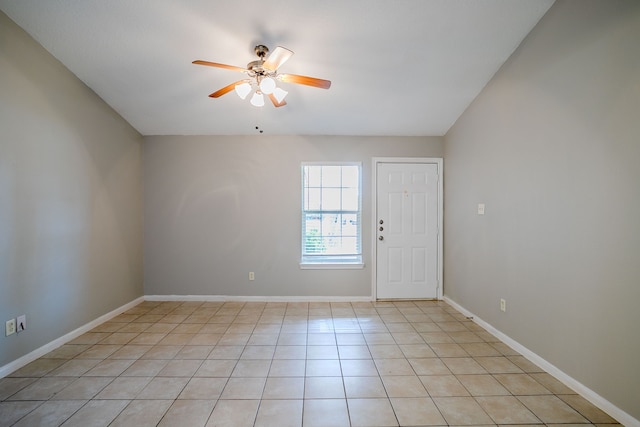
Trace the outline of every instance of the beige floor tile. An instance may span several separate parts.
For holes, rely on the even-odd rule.
[[[417,359],[408,359],[408,360],[414,371],[418,375],[442,375],[451,374],[451,372],[447,366],[443,363],[441,359],[437,358],[421,358]]]
[[[66,387],[55,395],[51,400],[87,400],[91,399],[110,383],[115,379],[111,377],[101,377],[97,378],[89,377],[80,377]]]
[[[438,327],[438,331],[420,332],[421,337],[423,338],[425,342],[431,346],[435,344],[454,344],[453,340],[447,333],[443,331]]]
[[[45,402],[32,399],[31,401],[22,401],[8,402],[10,401],[0,402],[0,419],[4,424],[9,426],[19,420]]]
[[[231,400],[240,399],[261,399],[266,381],[266,378],[229,378],[221,396],[221,399],[227,399]]]
[[[463,426],[464,425],[492,425],[493,421],[472,397],[433,397],[434,402],[442,414],[449,425]]]
[[[135,345],[129,344],[125,345],[109,356],[110,359],[139,359],[147,352],[152,348],[152,346],[140,345]]]
[[[363,346],[367,344],[362,333],[336,333],[336,341],[337,345],[342,346]]]
[[[163,417],[158,426],[161,427],[187,426],[192,427],[203,427],[207,422],[216,402],[215,400],[176,400],[171,406]]]
[[[426,344],[400,344],[399,346],[403,354],[407,359],[416,358],[434,358],[437,356],[430,347]]]
[[[242,353],[244,349],[244,345],[223,345],[218,344],[214,348],[209,354],[208,359],[238,359]]]
[[[472,374],[486,374],[487,372],[481,365],[472,358],[468,357],[456,358],[443,358],[442,361],[444,362],[451,372],[457,375]]]
[[[151,347],[151,349],[142,356],[141,359],[155,359],[153,360],[165,359],[163,360],[172,359],[182,348],[182,346],[173,345],[169,346],[165,345],[156,345]]]
[[[497,424],[505,425],[516,424],[536,424],[541,422],[538,418],[519,401],[516,397],[510,396],[487,396],[483,397],[476,397],[476,400],[485,411],[493,420]]]
[[[80,376],[84,374],[97,365],[102,360],[98,359],[74,359],[67,361],[62,365],[48,373],[47,376]]]
[[[304,401],[303,416],[303,427],[342,427],[349,426],[349,418],[346,401],[345,399],[313,399]]]
[[[338,353],[337,346],[321,345],[308,345],[307,348],[307,359],[321,359],[323,360],[338,359]]]
[[[232,373],[231,377],[267,377],[270,368],[271,362],[270,360],[239,360],[236,365]]]
[[[362,359],[360,360],[341,360],[340,362],[343,376],[378,376],[378,371],[373,360],[369,359]]]
[[[397,344],[370,344],[369,348],[371,355],[374,359],[391,359],[389,358],[401,359],[405,357],[403,352]]]
[[[368,345],[378,345],[391,344],[395,344],[395,341],[390,333],[369,333],[367,332],[363,334]]]
[[[528,374],[495,374],[494,377],[495,378],[514,395],[533,395],[550,394],[552,393],[548,390]]]
[[[11,373],[8,377],[41,377],[64,364],[67,361],[63,359],[54,359],[40,358]]]
[[[157,375],[164,367],[170,360],[135,360],[120,376],[133,376],[152,377]]]
[[[121,374],[134,363],[134,360],[122,359],[107,359],[101,361],[93,368],[84,374],[84,376],[105,377],[113,377],[118,376]]]
[[[150,345],[155,345],[159,343],[166,335],[166,333],[160,332],[151,332],[151,327],[150,329],[140,334],[129,342],[129,344]]]
[[[338,350],[339,358],[344,360],[345,359],[371,359],[372,356],[367,345],[339,345]]]
[[[374,362],[381,376],[406,375],[415,375],[415,373],[408,361],[405,359],[375,359]]]
[[[468,396],[470,395],[468,391],[458,380],[454,375],[432,375],[428,376],[421,376],[419,377],[431,397],[455,397]]]
[[[186,345],[194,338],[195,334],[180,333],[176,333],[172,332],[164,336],[158,343],[160,345]]]
[[[64,423],[62,427],[100,427],[109,425],[121,412],[130,402],[127,400],[91,400]]]
[[[397,426],[399,425],[389,399],[373,398],[375,399],[347,399],[348,409],[352,427],[379,426]]]
[[[190,377],[194,375],[204,361],[200,360],[180,359],[175,359],[168,362],[165,366],[158,374],[158,376],[165,377]]]
[[[241,359],[255,359],[272,360],[275,350],[275,345],[247,345],[244,350],[241,356]]]
[[[226,332],[219,340],[217,345],[230,345],[235,346],[242,345],[242,346],[246,345],[250,337],[250,333],[232,333]]]
[[[154,377],[120,377],[115,379],[102,390],[96,397],[98,399],[134,399],[149,383]],[[90,378],[93,380],[97,380],[99,378]]]
[[[92,346],[81,354],[76,357],[82,359],[105,359],[115,352],[122,348],[122,344],[97,344]]]
[[[207,359],[209,353],[213,350],[214,346],[212,345],[186,345],[176,354],[175,359],[181,359],[202,360]]]
[[[305,359],[307,347],[304,345],[277,345],[274,354],[274,359]]]
[[[472,396],[489,396],[508,395],[511,393],[505,388],[491,375],[457,375],[457,379],[462,383]]]
[[[65,359],[69,360],[75,357],[90,347],[90,345],[86,344],[75,345],[69,344],[65,344],[43,356],[43,359]]]
[[[178,397],[178,399],[209,400],[215,400],[219,398],[227,382],[227,378],[191,378]]]
[[[206,427],[227,427],[231,426],[238,427],[252,427],[254,424],[260,400],[219,400],[216,404],[207,424]]]
[[[211,346],[215,345],[219,342],[223,335],[219,333],[196,333],[187,344],[191,346],[203,346],[201,345]]]
[[[578,395],[560,395],[559,398],[569,405],[592,423],[601,423],[603,424],[616,423],[616,420],[589,402],[584,398]]]
[[[166,412],[173,403],[173,400],[135,400],[130,402],[128,406],[119,414],[109,427],[129,427],[134,426],[138,427],[155,426],[158,424]]]
[[[307,345],[307,333],[281,333],[278,339],[277,344],[279,346],[301,346]]]
[[[547,395],[541,396],[518,396],[517,398],[531,411],[541,420],[545,423],[587,423],[586,419],[576,411],[556,396]]]
[[[24,388],[36,380],[36,378],[24,378],[18,377],[14,378],[9,377],[5,378],[0,378],[0,401],[2,401]]]
[[[460,345],[469,355],[473,357],[492,356],[501,356],[501,353],[488,343],[484,342],[472,342],[468,343],[460,343]]]
[[[453,343],[429,343],[430,346],[435,353],[438,357],[447,358],[462,358],[470,356],[459,344]]]
[[[32,383],[10,397],[8,400],[47,400],[76,380],[74,377],[45,377],[37,380]]]
[[[560,394],[564,395],[575,394],[577,393],[571,389],[549,374],[547,373],[532,373],[529,375],[533,378],[554,394]]]
[[[196,377],[230,377],[236,365],[237,361],[232,359],[217,359],[213,360],[204,360],[194,375]]]
[[[305,394],[305,381],[304,377],[271,377],[267,379],[262,397],[262,399],[302,399]],[[322,378],[323,377],[319,377],[315,379]]]
[[[272,361],[271,364],[268,376],[271,377],[305,377],[305,369],[306,365],[305,360],[282,360],[278,359]]]
[[[257,345],[255,346],[266,345],[274,346],[278,343],[279,333],[258,333],[254,332],[249,339],[247,345],[252,346]]]
[[[387,397],[387,394],[383,384],[381,378],[377,376],[373,376],[369,377],[344,377],[343,380],[347,398],[383,398]]]
[[[332,331],[332,333],[309,333],[307,336],[307,345],[312,346],[331,346],[335,347],[337,345],[335,335]]]
[[[308,399],[323,399],[344,398],[345,396],[343,381],[343,377],[309,377],[305,379],[304,393],[304,397]]]
[[[303,400],[261,400],[256,418],[255,427],[302,427]]]
[[[92,345],[97,343],[111,334],[111,332],[88,332],[70,341],[68,344],[92,344]]]
[[[507,356],[507,358],[525,372],[528,373],[537,373],[544,372],[544,370],[532,362],[527,359],[523,356]]]
[[[140,333],[130,332],[115,332],[110,335],[104,339],[100,341],[100,344],[114,344],[123,345],[128,343]]]
[[[487,372],[494,374],[501,373],[523,373],[523,371],[506,357],[476,357],[475,360],[487,370]]]
[[[159,334],[163,336],[168,333],[175,329],[178,325],[177,324],[163,323],[154,323],[154,324],[144,331],[142,332],[146,333],[150,333]]]
[[[446,425],[446,423],[440,412],[431,399],[426,397],[420,398],[391,398],[391,403],[398,421],[401,426],[422,426],[437,425],[441,426]]]
[[[413,397],[428,397],[427,391],[421,381],[417,376],[382,376],[383,383],[388,396],[392,398],[396,397],[400,398]]]
[[[306,360],[306,369],[305,374],[307,377],[320,376],[341,376],[341,366],[339,360]]]
[[[201,323],[197,322],[195,323],[183,323],[176,326],[171,332],[173,335],[174,333],[181,334],[198,334],[203,327],[205,322]]]
[[[392,332],[392,335],[396,343],[400,345],[405,344],[425,344],[424,340],[418,332],[412,331],[414,332]]]
[[[39,406],[19,421],[13,425],[16,427],[52,426],[58,426],[71,416],[87,402],[84,400],[67,400],[63,401],[52,401],[46,402]]]
[[[154,377],[148,384],[137,396],[137,399],[176,399],[190,379],[186,377]],[[132,379],[136,377],[128,377]]]

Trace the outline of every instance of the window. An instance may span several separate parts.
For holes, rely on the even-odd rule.
[[[326,267],[362,267],[361,234],[361,163],[334,163],[326,164],[304,163],[302,169],[302,253],[301,266]]]

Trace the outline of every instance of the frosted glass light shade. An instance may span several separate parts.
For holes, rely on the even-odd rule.
[[[264,98],[262,94],[257,92],[255,92],[250,102],[253,105],[257,107],[261,107],[264,106]]]
[[[261,80],[260,84],[260,88],[261,92],[268,95],[272,93],[273,93],[274,89],[276,89],[276,84],[273,78],[269,77],[265,77]]]
[[[251,90],[251,86],[249,83],[245,82],[235,86],[235,90],[238,95],[241,99],[245,99],[250,92]]]
[[[280,103],[284,100],[284,99],[288,93],[288,92],[283,89],[276,87],[273,92],[274,97],[275,97],[279,104]]]

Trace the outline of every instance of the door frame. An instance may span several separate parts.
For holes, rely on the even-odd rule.
[[[372,216],[371,227],[372,233],[371,237],[372,259],[371,265],[372,275],[372,299],[377,302],[377,238],[376,225],[377,211],[377,184],[378,164],[387,163],[428,164],[435,164],[437,167],[438,187],[437,211],[438,217],[437,222],[438,226],[437,239],[437,300],[443,300],[443,158],[401,157],[374,157],[372,160]]]

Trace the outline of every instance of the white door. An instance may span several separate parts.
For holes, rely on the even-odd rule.
[[[438,199],[438,165],[434,163],[377,163],[376,216],[376,297],[382,299],[434,299],[438,297],[438,238]]]

